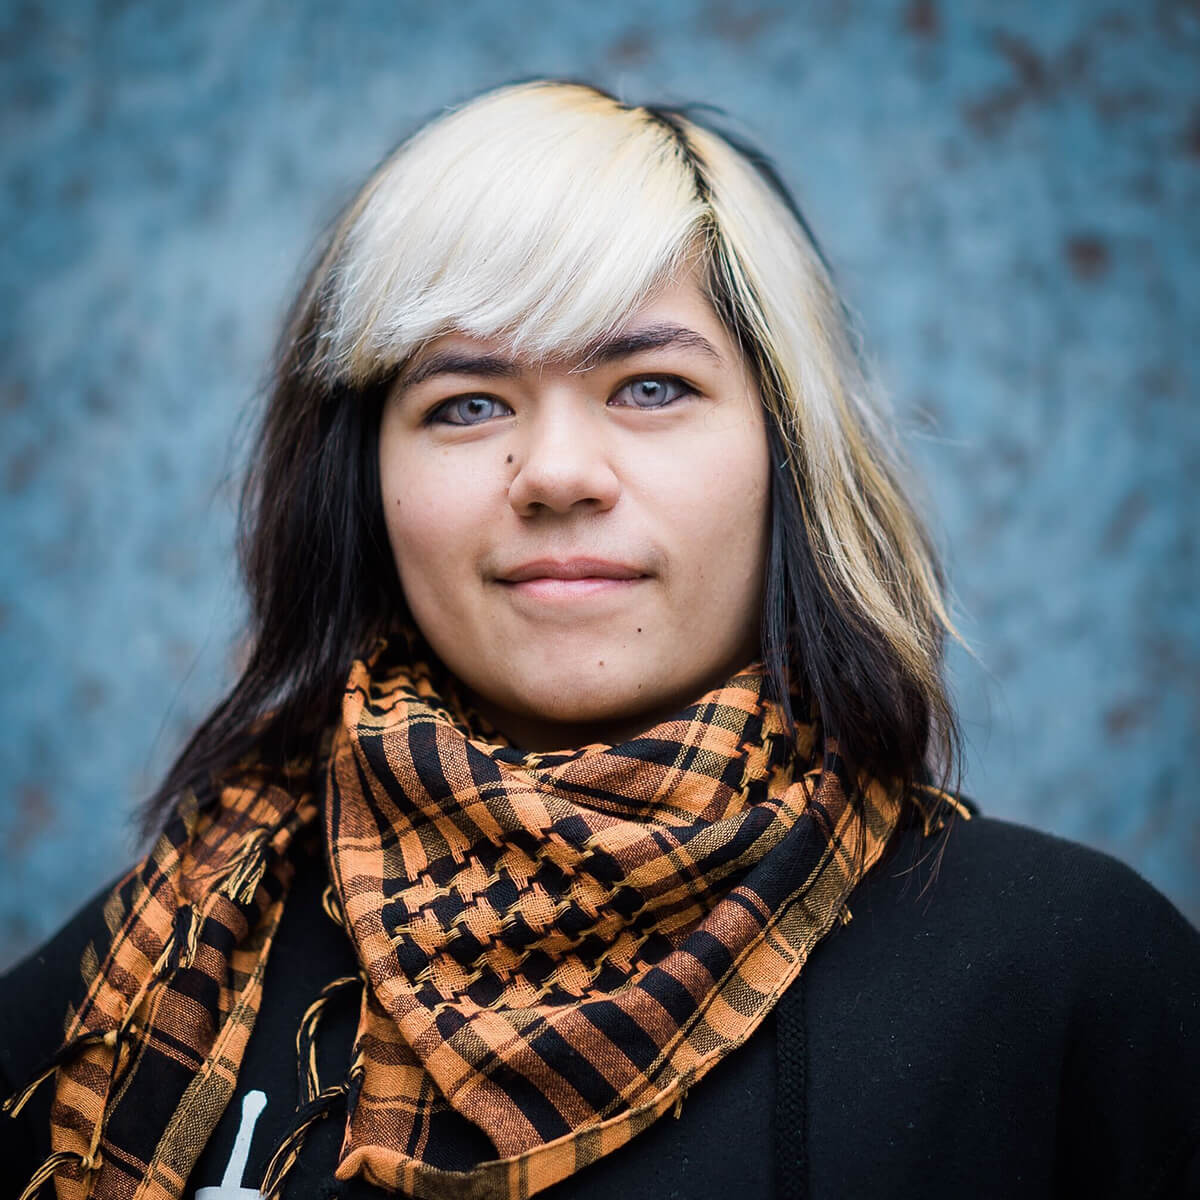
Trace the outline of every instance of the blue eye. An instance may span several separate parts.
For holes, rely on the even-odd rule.
[[[432,411],[427,419],[431,423],[444,423],[456,425],[472,425],[482,423],[501,415],[512,412],[505,404],[491,397],[470,395],[459,397],[446,401]]]
[[[622,386],[609,403],[621,406],[651,409],[664,407],[684,396],[693,394],[693,390],[681,380],[672,375],[638,377]],[[617,398],[626,394],[630,396],[629,402],[621,402]]]

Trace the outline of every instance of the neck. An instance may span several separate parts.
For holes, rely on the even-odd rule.
[[[616,745],[629,740],[663,722],[675,717],[687,706],[713,690],[724,685],[737,671],[724,668],[718,676],[685,695],[676,696],[658,706],[624,709],[615,713],[604,713],[593,719],[575,720],[558,720],[540,713],[526,713],[505,708],[476,693],[463,689],[463,698],[469,707],[517,748],[534,753],[568,750],[596,744]]]
[[[615,745],[628,740],[654,725],[675,715],[683,705],[672,705],[659,709],[641,711],[582,721],[558,721],[535,715],[527,715],[503,709],[472,693],[468,698],[472,708],[516,747],[534,753],[573,749],[596,744]]]

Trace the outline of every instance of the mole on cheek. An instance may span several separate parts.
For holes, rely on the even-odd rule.
[[[509,454],[506,459],[506,463],[511,464],[513,461],[513,455]]]

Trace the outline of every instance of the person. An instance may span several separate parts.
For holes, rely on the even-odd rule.
[[[1163,896],[1112,857],[987,816],[959,787],[960,738],[941,668],[951,622],[941,569],[894,424],[870,382],[851,322],[812,234],[766,157],[695,108],[631,105],[584,83],[537,79],[489,91],[425,124],[377,169],[338,222],[290,312],[245,496],[243,560],[253,616],[245,671],[193,737],[148,805],[154,848],[0,984],[10,1194],[112,1197],[425,1197],[1174,1196],[1200,1194],[1200,936]]]

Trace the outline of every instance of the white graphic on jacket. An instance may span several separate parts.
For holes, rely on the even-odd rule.
[[[242,1186],[242,1178],[248,1158],[255,1125],[267,1102],[266,1094],[260,1090],[253,1090],[246,1093],[243,1099],[239,1129],[231,1155],[219,1186],[199,1188],[195,1194],[195,1200],[261,1200],[261,1194],[257,1188]]]

